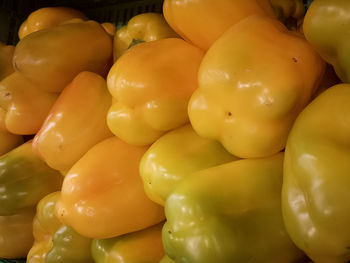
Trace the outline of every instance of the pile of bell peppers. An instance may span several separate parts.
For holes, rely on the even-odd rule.
[[[19,41],[15,47],[0,43],[0,259],[26,258],[27,263],[304,263],[350,263],[350,60],[350,22],[350,1],[346,0],[217,0],[163,0],[163,14],[147,13],[136,15],[120,28],[107,21],[103,23],[91,20],[83,13],[68,7],[50,7],[38,9],[29,15],[18,30]]]

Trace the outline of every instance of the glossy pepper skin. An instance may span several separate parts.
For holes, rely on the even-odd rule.
[[[83,71],[90,71],[105,76],[110,68],[112,57],[112,38],[103,28],[100,24],[94,21],[82,21],[78,20],[77,22],[64,23],[59,25],[41,30],[31,34],[21,40],[16,46],[13,61],[16,70],[22,74],[39,88],[49,92],[61,92],[73,79],[77,74]]]
[[[285,146],[288,134],[295,119],[301,110],[306,106],[317,87],[324,72],[324,62],[306,41],[295,32],[290,31],[279,21],[260,16],[250,16],[232,27],[213,44],[206,54],[201,64],[198,75],[199,86],[190,99],[188,110],[190,121],[195,131],[202,137],[216,139],[233,155],[244,158],[254,158],[272,155],[282,150]]]
[[[214,167],[194,173],[181,182],[168,198],[165,207],[167,221],[163,228],[163,243],[167,255],[177,263],[211,263],[215,262],[226,263],[240,262],[283,263],[296,262],[304,257],[302,252],[295,246],[288,236],[283,224],[281,208],[281,192],[283,172],[283,152],[271,157],[258,159],[248,159],[240,160]]]
[[[289,136],[285,152],[284,179],[282,194],[282,204],[284,221],[289,234],[297,246],[305,252],[315,263],[342,263],[350,261],[350,205],[348,201],[350,182],[350,150],[349,141],[350,125],[348,117],[350,113],[350,84],[339,84],[328,89],[318,96],[314,101],[310,103],[298,117]]]
[[[247,0],[243,1],[239,0],[218,0],[214,1],[208,0],[165,0],[163,6],[164,17],[169,24],[178,34],[189,42],[199,47],[203,50],[206,50],[230,27],[246,17],[256,14],[265,15],[272,18],[276,18],[271,6],[269,0]]]
[[[88,238],[80,236],[71,228],[61,224],[58,220],[55,214],[55,204],[59,198],[60,192],[53,192],[41,199],[37,206],[37,210],[33,225],[33,231],[35,240],[33,245],[27,256],[27,263],[57,263],[61,262],[72,263],[93,263],[90,252],[90,248],[92,240]]]
[[[49,193],[55,191],[60,188],[62,181],[62,177],[60,173],[47,166],[45,162],[41,160],[38,156],[34,154],[32,150],[31,141],[28,141],[4,155],[0,157],[0,183],[2,191],[0,193],[0,216],[14,215],[21,211],[35,206],[39,201],[43,197]]]
[[[16,214],[8,216],[0,216],[0,258],[16,259],[17,258],[25,258],[33,242],[32,225],[33,218],[35,214],[34,209],[28,209]]]
[[[96,263],[138,263],[142,262],[149,263],[158,263],[165,253],[163,247],[161,234],[163,222],[156,225],[131,233],[108,239],[94,239],[91,246],[91,253],[93,258]]]
[[[112,102],[112,98],[107,89],[106,81],[100,76],[95,73],[89,72],[81,72],[74,79],[62,92],[48,114],[48,116],[41,128],[34,138],[33,147],[48,165],[54,169],[62,171],[68,171],[92,146],[105,139],[112,136],[107,126],[106,119],[107,112]]]
[[[37,133],[58,96],[58,94],[46,92],[39,89],[32,83],[25,78],[22,74],[15,72],[0,82],[0,107],[6,112],[5,121],[5,126],[8,131],[15,134],[24,135],[29,135]]]
[[[6,113],[1,107],[0,110],[0,156],[6,153],[23,143],[23,138],[22,136],[13,134],[9,132],[6,128],[5,121],[6,117]]]
[[[136,42],[146,42],[153,41],[165,38],[174,38],[179,37],[167,23],[164,18],[162,14],[154,13],[145,13],[134,16],[130,19],[128,23],[117,31],[114,39],[113,46],[113,50],[114,62],[124,53]]]
[[[54,26],[71,19],[78,18],[85,20],[87,19],[85,15],[81,12],[77,10],[71,8],[65,7],[47,7],[41,8],[36,10],[30,14],[27,18],[21,25],[18,32],[19,40],[30,34],[37,31]]]
[[[164,206],[166,200],[168,196],[177,185],[188,175],[196,171],[202,170],[207,168],[236,160],[238,158],[232,155],[225,150],[220,143],[213,140],[203,138],[196,134],[190,125],[176,129],[164,135],[153,144],[142,157],[140,165],[140,175],[143,181],[146,194],[153,201]],[[178,147],[183,144],[185,147]]]
[[[121,235],[142,229],[160,222],[164,219],[164,213],[162,207],[152,202],[145,194],[139,172],[139,162],[148,147],[132,146],[122,141],[114,136],[99,143],[90,149],[69,171],[65,177],[62,187],[61,197],[56,207],[59,220],[66,225],[70,226],[77,232],[82,235],[87,237],[103,239]]]
[[[193,92],[197,87],[197,73],[203,54],[201,50],[178,38],[169,38],[140,44],[133,47],[115,62],[108,75],[107,80],[107,85],[110,92],[115,100],[109,111],[107,118],[107,124],[110,129],[116,136],[129,143],[135,145],[146,145],[151,144],[167,131],[180,127],[188,122],[187,105],[190,98]]]
[[[6,77],[14,72],[14,69],[12,64],[12,60],[14,52],[15,47],[10,45],[6,45],[1,42],[0,43],[0,81]]]
[[[347,43],[349,42],[350,38],[350,32],[349,34],[350,25],[347,13],[350,8],[350,2],[346,0],[339,0],[335,1],[325,0],[315,0],[310,6],[305,16],[303,27],[304,34],[307,39],[322,57],[322,58],[333,66],[339,78],[344,82],[350,82],[350,49]]]

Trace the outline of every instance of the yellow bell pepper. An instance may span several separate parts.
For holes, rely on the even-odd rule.
[[[25,258],[33,242],[32,225],[33,218],[35,214],[35,209],[28,209],[17,214],[8,216],[0,216],[0,258],[15,258]]]
[[[272,18],[276,18],[269,0],[217,0],[213,1],[205,0],[165,0],[163,6],[164,17],[171,27],[183,38],[204,50],[207,50],[212,44],[216,40],[230,27],[246,17],[256,14],[265,15]]]
[[[140,165],[140,175],[143,181],[145,192],[149,198],[155,202],[164,206],[166,199],[175,187],[191,173],[197,171],[214,166],[233,161],[239,159],[226,151],[219,142],[212,140],[203,138],[196,134],[190,125],[185,126],[174,130],[164,135],[153,144],[142,157]],[[179,147],[179,145],[184,145],[187,147]]]
[[[116,27],[113,23],[107,22],[103,23],[101,23],[101,25],[107,33],[114,37],[116,33]]]
[[[289,136],[285,152],[284,171],[282,194],[282,208],[285,225],[288,232],[294,243],[308,255],[316,263],[344,263],[350,261],[350,205],[349,200],[350,176],[350,146],[349,142],[350,126],[349,118],[350,112],[350,84],[339,84],[328,89],[321,94],[303,110],[295,122]]]
[[[1,107],[0,109],[0,156],[4,154],[23,143],[23,138],[22,136],[13,134],[7,131],[5,123],[6,113]]]
[[[58,94],[43,91],[39,89],[32,83],[25,78],[22,74],[15,72],[0,82],[0,107],[6,111],[5,122],[5,126],[8,131],[15,134],[26,135],[34,134],[39,130],[45,119],[50,109],[53,105],[57,98]]]
[[[64,224],[72,227],[75,231],[84,236],[92,238],[108,238],[136,231],[158,223],[164,220],[164,212],[162,207],[154,203],[145,195],[141,179],[139,175],[139,162],[148,147],[133,146],[126,143],[115,137],[112,137],[101,142],[90,149],[69,171],[65,177],[62,187],[61,196],[56,206],[58,219]]]
[[[21,25],[18,32],[19,39],[23,38],[27,35],[37,31],[57,25],[63,22],[71,19],[78,18],[86,20],[86,16],[81,12],[77,10],[71,8],[65,7],[47,7],[41,8],[36,10],[30,14],[27,18]]]
[[[100,24],[94,21],[78,21],[73,23],[66,23],[42,30],[38,31],[34,34],[31,34],[19,41],[16,47],[13,60],[15,70],[23,74],[26,78],[34,83],[40,89],[51,92],[61,92],[73,79],[78,74],[83,71],[90,71],[105,76],[109,70],[112,60],[112,36],[109,35]]]
[[[307,42],[295,32],[290,31],[279,21],[260,16],[250,16],[232,27],[213,44],[204,57],[199,70],[199,87],[191,97],[188,110],[191,123],[194,129],[201,137],[219,140],[229,152],[236,156],[244,158],[254,158],[272,155],[282,150],[285,146],[287,137],[294,120],[302,109],[307,105],[318,86],[324,72],[325,63]]]
[[[106,81],[97,74],[89,72],[82,72],[76,76],[72,82],[66,87],[60,95],[50,111],[47,118],[39,131],[34,138],[33,145],[34,148],[50,167],[62,171],[68,171],[92,146],[105,139],[112,136],[107,126],[106,119],[106,115],[111,104],[112,98],[107,89]]]
[[[1,42],[0,43],[0,81],[6,77],[14,72],[14,69],[12,64],[12,60],[15,48],[15,47],[10,45],[6,45]]]
[[[55,207],[56,203],[59,198],[60,192],[55,192],[46,196],[38,203],[36,216],[33,225],[33,230],[35,241],[27,256],[27,263],[80,263],[88,263],[93,262],[90,251],[90,248],[92,240],[81,236],[75,232],[72,228],[62,225],[55,215]]]
[[[203,54],[201,50],[187,43],[183,40],[178,38],[169,38],[140,44],[133,47],[119,59],[115,63],[108,74],[107,81],[108,88],[115,100],[109,111],[107,118],[107,124],[110,129],[116,136],[129,143],[135,145],[147,145],[152,143],[166,132],[181,126],[188,122],[187,106],[189,98],[197,87],[197,73]]]
[[[167,23],[162,15],[157,13],[144,13],[135,16],[129,20],[128,24],[119,29],[116,33],[113,46],[114,48],[113,52],[114,60],[115,61],[126,51],[135,43],[146,42],[153,41],[165,38],[170,38],[179,37],[172,29]]]
[[[142,262],[149,263],[158,263],[165,253],[163,247],[161,235],[163,222],[156,225],[139,231],[108,239],[96,239],[92,241],[91,250],[92,256],[96,263],[138,263]]]

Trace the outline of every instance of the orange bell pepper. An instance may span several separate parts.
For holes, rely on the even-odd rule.
[[[0,42],[0,81],[14,72],[14,69],[12,64],[12,60],[15,48],[15,47],[10,45],[6,45]]]

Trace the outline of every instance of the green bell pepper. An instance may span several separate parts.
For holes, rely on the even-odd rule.
[[[350,82],[350,45],[348,44],[350,40],[350,21],[349,19],[350,1],[346,0],[314,0],[306,13],[304,20],[303,27],[304,34],[306,38],[316,50],[322,56],[324,60],[331,64],[334,68],[337,74],[343,82]]]
[[[6,216],[15,214],[22,210],[32,207],[34,208],[41,198],[50,193],[59,189],[61,186],[63,178],[61,174],[57,171],[52,169],[33,152],[31,141],[29,141],[0,157],[0,183],[1,187],[0,196],[0,215]]]
[[[204,169],[239,159],[227,152],[219,142],[201,137],[192,129],[191,125],[187,125],[174,130],[164,135],[153,144],[142,157],[140,164],[140,174],[144,184],[145,191],[148,197],[153,201],[164,206],[165,201],[169,194],[181,180],[189,174],[196,171]]]
[[[350,196],[350,123],[349,119],[350,113],[350,84],[339,84],[328,89],[321,94],[303,110],[295,122],[288,139],[285,151],[284,178],[282,192],[282,208],[285,225],[290,236],[296,245],[301,249],[314,261],[318,263],[344,263],[350,261],[350,204],[349,200]]]
[[[283,161],[283,152],[271,157],[259,159],[249,159],[239,160],[197,172],[191,175],[181,182],[170,195],[167,200],[165,207],[167,222],[163,227],[162,236],[166,254],[177,263],[211,263],[215,262],[226,263],[240,262],[271,263],[291,263],[304,258],[304,254],[291,241],[285,230],[282,218],[280,194],[282,185]]]

